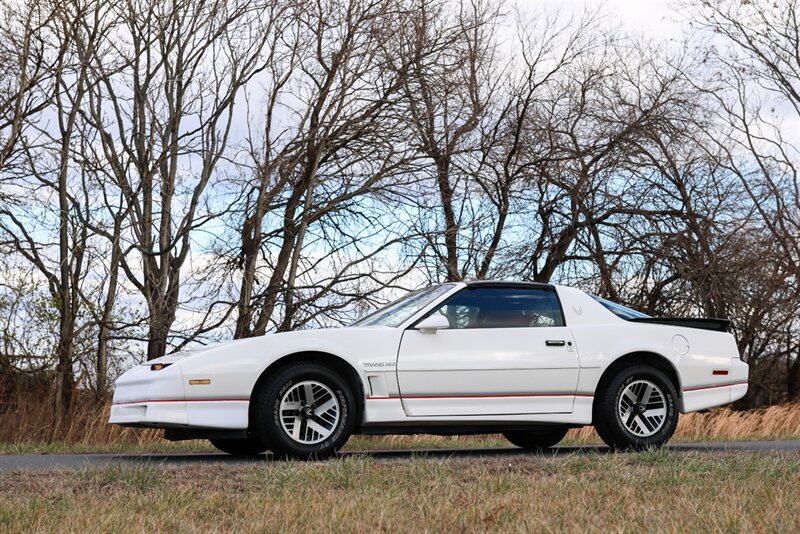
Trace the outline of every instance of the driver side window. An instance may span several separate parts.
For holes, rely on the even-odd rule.
[[[447,317],[451,329],[482,328],[549,327],[564,326],[563,316],[555,292],[547,289],[525,288],[478,287],[465,289],[444,302],[435,312]]]

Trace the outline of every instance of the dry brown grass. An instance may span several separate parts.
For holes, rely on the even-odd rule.
[[[542,455],[489,458],[434,458],[422,456],[397,461],[355,455],[320,463],[266,462],[244,466],[221,465],[168,468],[145,464],[66,472],[0,473],[0,531],[13,532],[466,532],[797,532],[800,527],[800,485],[796,484],[800,458],[797,454],[710,454],[655,451],[636,454],[606,454],[581,453],[555,457]]]
[[[16,398],[0,411],[0,452],[24,452],[27,445],[35,444],[29,449],[41,452],[59,452],[72,449],[80,451],[127,450],[212,450],[202,442],[179,445],[163,441],[161,431],[125,428],[107,424],[110,407],[107,403],[98,404],[88,399],[77,402],[61,427],[53,428],[53,416],[49,403],[37,398]],[[735,411],[725,408],[703,413],[694,413],[681,416],[674,441],[722,440],[751,440],[800,438],[800,403],[779,405],[750,411]],[[491,435],[473,437],[395,436],[377,437],[355,436],[347,447],[351,450],[380,449],[508,446],[502,436]],[[569,432],[566,443],[601,443],[591,426]]]
[[[162,441],[161,431],[126,428],[107,424],[111,404],[99,403],[86,399],[75,403],[71,411],[59,426],[54,426],[54,416],[51,403],[35,398],[16,397],[0,413],[0,443],[59,443],[81,445],[95,445],[100,446],[114,444],[145,445]]]

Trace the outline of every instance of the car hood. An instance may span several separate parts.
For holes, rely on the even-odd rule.
[[[201,354],[214,349],[223,347],[237,342],[235,341],[228,341],[190,349],[186,349],[168,354],[164,356],[143,362],[142,365],[149,365],[161,363],[164,364],[171,364],[185,359],[191,356]]]
[[[201,356],[215,356],[229,355],[233,352],[246,352],[254,347],[262,348],[267,347],[277,352],[283,352],[283,347],[287,350],[322,350],[331,351],[345,340],[367,336],[379,336],[399,332],[394,327],[348,327],[305,330],[267,334],[260,336],[222,342],[174,352],[156,359],[143,362],[144,366],[156,363],[165,363],[170,364]]]

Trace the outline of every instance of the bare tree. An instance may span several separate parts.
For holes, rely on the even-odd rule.
[[[494,100],[480,129],[476,163],[470,171],[470,160],[459,166],[466,174],[471,175],[479,188],[473,195],[485,199],[491,215],[480,220],[471,221],[472,225],[488,229],[483,240],[473,234],[466,246],[465,262],[471,265],[475,277],[482,279],[496,272],[505,275],[504,268],[494,269],[492,264],[501,246],[504,232],[509,221],[527,219],[527,226],[533,222],[529,215],[530,190],[542,191],[537,185],[543,182],[542,171],[558,157],[550,137],[541,134],[554,89],[572,65],[592,53],[596,45],[598,12],[588,12],[565,21],[546,12],[537,21],[518,15],[516,22],[519,55],[506,67],[508,71],[506,84],[495,89]],[[501,257],[504,267],[515,261],[508,257]]]
[[[494,33],[499,22],[501,4],[473,1],[458,3],[454,8],[443,2],[420,2],[415,5],[412,24],[404,38],[405,44],[399,58],[409,64],[409,71],[404,86],[408,125],[414,136],[414,143],[421,154],[429,160],[437,193],[434,210],[441,210],[442,220],[441,229],[426,233],[428,246],[442,266],[445,280],[461,280],[467,275],[459,257],[458,231],[467,223],[461,217],[470,189],[462,181],[466,178],[456,170],[456,157],[476,148],[475,134],[487,112],[492,94],[500,85]]]
[[[800,270],[800,179],[798,175],[800,144],[795,133],[789,134],[787,122],[800,120],[800,56],[796,53],[800,46],[800,4],[795,0],[781,0],[774,2],[714,2],[702,0],[689,3],[689,12],[697,26],[713,35],[714,45],[706,52],[712,69],[705,78],[698,79],[698,83],[715,103],[722,126],[709,139],[723,155],[722,161],[729,172],[738,178],[762,222],[781,252],[771,258],[785,267],[792,276],[784,282],[800,293],[797,281]],[[787,391],[795,398],[800,387],[796,370],[795,376],[787,381]],[[791,370],[799,366],[800,355],[796,352],[786,358]],[[788,345],[798,347],[796,340]],[[796,329],[791,337],[798,338]]]
[[[607,293],[613,293],[608,237],[615,227],[625,226],[630,218],[644,209],[635,202],[639,195],[637,185],[626,172],[639,143],[649,135],[664,135],[671,127],[670,111],[683,104],[680,94],[679,73],[661,75],[654,67],[653,52],[615,34],[590,31],[592,47],[588,53],[578,55],[549,82],[532,114],[527,135],[531,152],[526,154],[528,161],[534,162],[518,195],[520,208],[517,217],[528,221],[519,239],[509,247],[507,254],[514,259],[513,276],[549,282],[560,269],[597,273]],[[571,273],[565,271],[558,275],[562,280],[569,279]]]
[[[39,38],[55,43],[57,52],[50,66],[53,96],[48,112],[53,116],[54,128],[45,122],[34,125],[41,147],[27,140],[25,147],[26,160],[23,171],[25,177],[18,184],[26,192],[46,199],[39,212],[31,213],[32,200],[25,193],[0,209],[0,229],[4,240],[13,247],[14,251],[33,265],[46,280],[58,317],[55,390],[55,413],[59,419],[71,406],[74,383],[74,355],[75,339],[79,332],[78,317],[82,302],[82,285],[86,272],[85,254],[89,239],[89,229],[84,222],[90,209],[86,194],[85,175],[73,167],[73,144],[77,136],[80,110],[89,88],[89,60],[107,28],[103,23],[101,9],[97,2],[77,2],[50,3],[39,28]],[[38,230],[37,217],[45,225],[52,223],[57,227],[55,244],[41,239]],[[55,196],[55,207],[50,202],[50,194]],[[78,25],[74,21],[84,21],[86,25]]]
[[[402,169],[408,157],[402,145],[392,146],[397,139],[397,120],[389,118],[407,68],[386,69],[393,34],[404,19],[401,4],[393,0],[354,0],[342,4],[306,3],[297,4],[272,49],[263,134],[250,140],[249,153],[252,160],[252,179],[246,182],[237,266],[243,270],[236,300],[236,338],[263,334],[270,326],[283,331],[300,325],[317,315],[343,307],[363,293],[357,291],[350,297],[339,293],[341,283],[352,289],[358,279],[373,275],[364,265],[395,241],[391,237],[365,247],[369,235],[375,236],[382,223],[358,206],[358,202],[370,203]],[[349,234],[344,228],[360,217],[368,225],[375,225],[372,231]],[[316,311],[302,319],[297,314],[300,307],[321,304]],[[291,111],[285,118],[275,111],[285,107],[291,101]],[[307,250],[313,246],[317,252],[313,261],[308,258]],[[347,251],[358,250],[357,254],[347,259]]]
[[[789,137],[782,116],[800,117],[800,60],[796,52],[800,46],[800,27],[796,24],[800,11],[800,4],[794,0],[781,0],[772,3],[706,2],[693,2],[698,25],[723,39],[722,44],[711,51],[716,64],[707,86],[709,94],[715,97],[722,117],[731,128],[725,142],[718,138],[720,148],[726,150],[729,169],[739,177],[774,237],[784,250],[785,258],[796,272],[800,272],[800,183],[796,162],[800,159],[800,146]]]
[[[181,1],[168,4],[151,1],[133,2],[113,8],[122,22],[116,30],[116,48],[94,59],[91,70],[98,81],[92,96],[91,123],[98,132],[115,183],[131,207],[129,216],[133,235],[120,258],[120,266],[130,282],[142,293],[149,311],[148,360],[163,355],[180,300],[182,267],[188,257],[193,233],[215,215],[204,194],[225,158],[234,118],[234,106],[241,88],[263,69],[262,56],[275,3],[245,0],[204,2]]]
[[[45,26],[52,21],[53,11],[49,2],[35,2],[25,3],[21,12],[18,7],[3,4],[0,8],[0,70],[0,172],[5,171],[22,151],[19,145],[26,128],[36,115],[48,105],[52,97],[48,89],[52,82],[53,70],[47,54],[48,42],[43,38]]]

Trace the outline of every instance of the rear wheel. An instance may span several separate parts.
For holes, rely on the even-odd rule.
[[[602,439],[613,449],[636,450],[659,447],[666,443],[674,432],[678,422],[677,397],[674,386],[662,371],[652,367],[640,365],[624,369],[611,379],[607,387],[596,396],[593,416],[595,428]]]
[[[256,400],[257,430],[261,439],[277,456],[301,459],[322,459],[332,455],[345,444],[355,427],[356,419],[354,397],[344,378],[336,372],[316,363],[304,362],[289,366],[279,371],[259,394]]]
[[[212,439],[208,440],[220,451],[233,455],[242,456],[251,456],[258,455],[265,452],[267,448],[257,437],[248,437],[250,438],[230,439]]]
[[[557,444],[564,438],[568,431],[568,427],[562,426],[554,426],[550,427],[543,427],[530,430],[512,431],[504,433],[504,436],[513,444],[519,447],[534,450],[541,450],[549,448]]]

